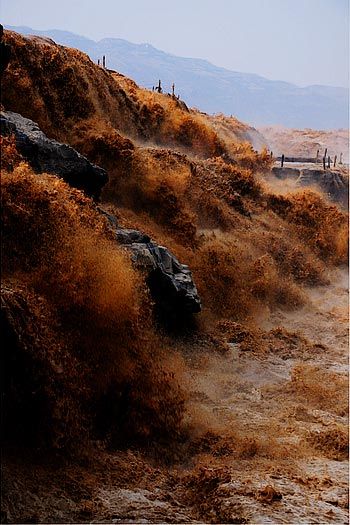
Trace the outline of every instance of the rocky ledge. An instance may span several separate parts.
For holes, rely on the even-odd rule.
[[[294,179],[297,185],[302,187],[315,186],[324,192],[331,200],[340,204],[346,209],[348,209],[349,199],[349,179],[345,174],[335,169],[333,170],[325,170],[308,167],[298,166],[300,167],[272,167],[272,174],[276,177],[283,180],[288,179]]]
[[[98,201],[102,189],[108,180],[107,172],[103,169],[91,163],[83,156],[69,146],[48,138],[40,129],[36,123],[16,113],[8,111],[3,111],[0,115],[1,135],[14,135],[18,151],[37,173],[47,173],[54,174],[63,179],[72,186],[82,190],[89,196]]]
[[[201,311],[201,302],[189,267],[179,262],[177,258],[165,247],[157,244],[147,235],[137,230],[119,228],[114,216],[100,209],[101,213],[108,219],[110,226],[114,232],[117,242],[129,250],[134,265],[146,274],[146,280],[158,312],[162,318],[169,320],[170,315],[173,319],[190,315]]]

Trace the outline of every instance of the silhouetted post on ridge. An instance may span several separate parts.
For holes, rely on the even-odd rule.
[[[158,93],[162,93],[161,81],[160,79],[158,85],[155,89]]]
[[[336,167],[337,155],[335,155],[334,160],[334,167]]]
[[[172,97],[175,98],[175,85],[173,82],[172,87]]]
[[[330,162],[331,164],[330,157],[330,156],[328,156],[328,168],[330,168]]]
[[[281,161],[281,168],[283,168],[285,158],[284,154],[282,154]]]
[[[103,67],[105,70],[106,66],[106,58],[104,54],[103,56]]]

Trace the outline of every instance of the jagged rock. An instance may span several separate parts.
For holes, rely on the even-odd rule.
[[[148,272],[147,282],[153,297],[157,304],[158,308],[164,309],[165,312],[192,313],[198,313],[201,309],[201,304],[197,289],[193,281],[191,272],[188,266],[181,263],[178,260],[168,249],[155,243],[146,235],[134,230],[123,230],[117,229],[116,234],[117,240],[126,246],[132,253],[132,259],[135,265]]]
[[[335,170],[328,170],[308,168],[280,167],[272,167],[272,174],[280,179],[294,179],[297,185],[303,187],[312,186],[316,186],[325,193],[327,194],[329,198],[347,208],[348,206],[349,184],[348,178],[341,173]]]
[[[30,164],[35,171],[39,173],[45,172],[54,174],[63,179],[72,186],[82,190],[89,196],[98,201],[102,187],[108,182],[108,176],[105,170],[91,163],[71,147],[48,138],[40,129],[36,123],[16,113],[5,111],[0,113],[1,135],[7,135],[14,134],[18,151]]]
[[[137,230],[129,229],[123,229],[116,226],[117,222],[114,216],[100,208],[99,211],[105,215],[114,231],[117,242],[130,250],[133,263],[147,274],[146,280],[155,303],[158,310],[165,316],[173,315],[178,316],[201,312],[201,302],[189,267],[179,262],[177,258],[166,248],[157,244],[151,240],[149,236]]]
[[[300,186],[318,185],[324,192],[328,194],[331,199],[342,204],[346,208],[348,207],[349,185],[349,179],[336,171],[329,170],[303,169],[297,182]]]
[[[118,241],[122,244],[126,244],[131,245],[136,243],[138,244],[143,243],[141,244],[146,244],[152,242],[149,236],[137,230],[129,229],[116,229],[116,237]]]

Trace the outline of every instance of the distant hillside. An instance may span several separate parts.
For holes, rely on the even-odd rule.
[[[161,79],[165,90],[170,91],[171,84],[175,82],[176,90],[186,103],[209,113],[221,112],[227,115],[233,115],[242,120],[257,126],[280,124],[287,127],[320,129],[349,128],[348,113],[349,90],[345,88],[324,86],[310,86],[302,88],[286,82],[269,80],[257,75],[230,71],[212,64],[205,60],[179,57],[161,51],[148,44],[134,44],[122,39],[107,38],[97,42],[69,32],[56,30],[39,31],[26,27],[5,27],[24,34],[33,34],[52,37],[56,42],[85,51],[94,61],[106,54],[108,68],[114,69],[132,78],[142,86],[150,88]]]

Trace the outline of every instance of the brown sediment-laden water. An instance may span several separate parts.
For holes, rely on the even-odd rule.
[[[174,456],[165,462],[159,457],[153,458],[134,447],[123,451],[92,450],[94,457],[85,457],[79,464],[67,462],[63,465],[55,458],[43,463],[37,457],[34,462],[27,458],[30,470],[10,459],[11,470],[19,474],[7,482],[13,498],[7,509],[16,508],[16,513],[41,522],[65,522],[88,521],[94,523],[205,523],[347,523],[348,517],[348,380],[348,335],[347,331],[348,283],[346,270],[338,270],[331,273],[331,285],[308,290],[308,300],[304,307],[292,313],[280,310],[263,316],[256,327],[249,330],[236,323],[220,328],[225,332],[228,346],[224,352],[218,352],[208,343],[192,343],[184,350],[186,383],[189,390],[188,418],[193,423],[191,441],[175,449]]]

